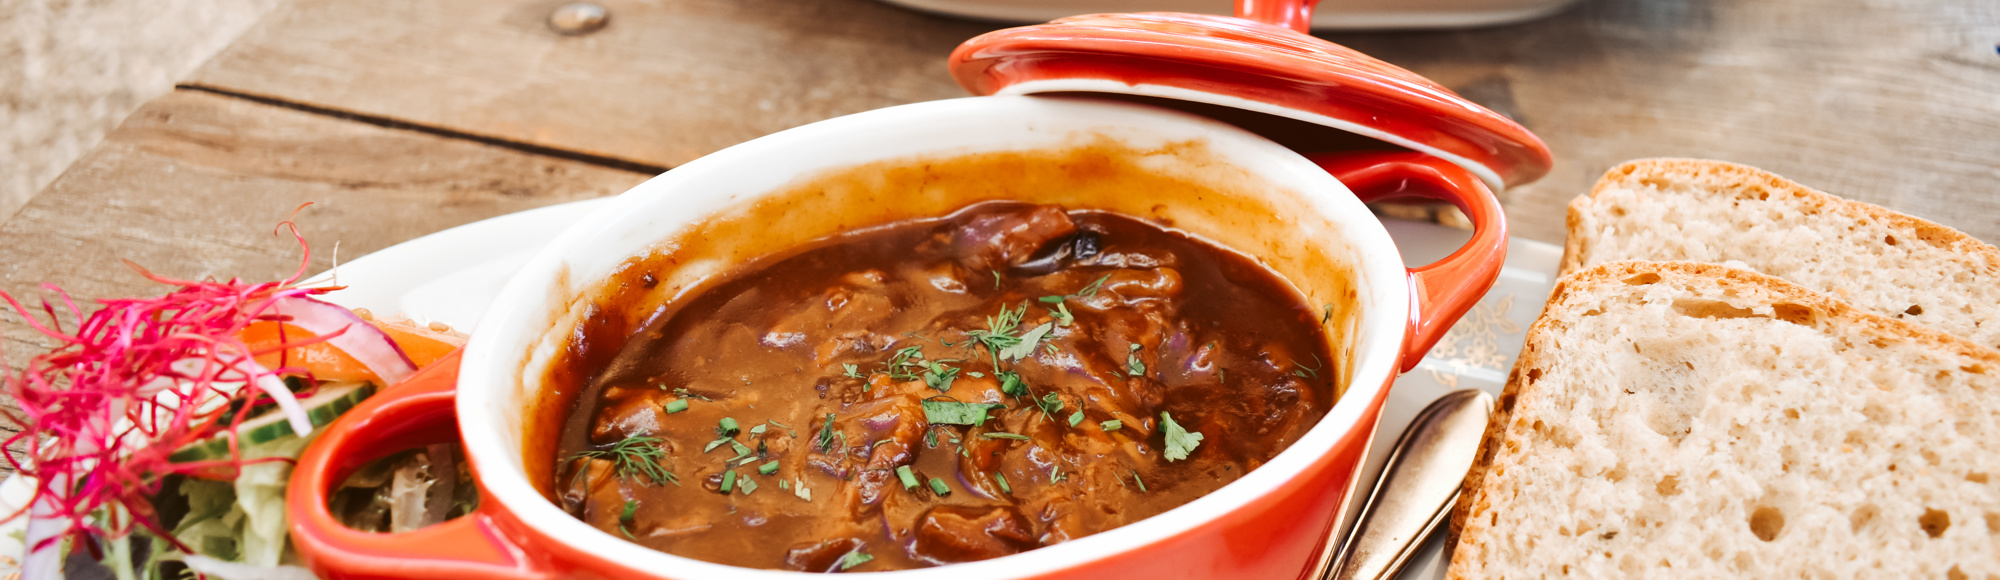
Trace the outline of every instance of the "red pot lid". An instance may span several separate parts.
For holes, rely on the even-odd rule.
[[[957,82],[978,95],[1068,92],[1108,93],[1186,101],[1262,113],[1332,128],[1442,157],[1483,177],[1494,189],[1530,182],[1546,174],[1553,160],[1545,143],[1518,124],[1412,72],[1296,30],[1241,18],[1178,13],[1132,13],[1077,16],[1037,25],[995,31],[966,41],[951,55],[950,68]],[[1283,7],[1299,13],[1268,19],[1302,27],[1309,8]],[[1280,139],[1305,154],[1320,151]],[[1245,8],[1240,2],[1239,13],[1260,14],[1268,12]]]

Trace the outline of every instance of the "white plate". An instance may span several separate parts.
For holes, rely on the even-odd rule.
[[[364,308],[381,315],[402,315],[421,323],[440,322],[469,333],[504,281],[542,246],[605,199],[573,202],[505,215],[433,233],[348,262],[308,279],[303,285],[340,284],[348,287],[325,295],[324,299],[351,308]],[[1452,389],[1479,388],[1498,394],[1520,348],[1526,328],[1536,318],[1552,287],[1561,247],[1512,238],[1507,261],[1494,287],[1412,372],[1399,378],[1389,394],[1361,482],[1372,482],[1395,439],[1421,409]],[[1391,220],[1384,222],[1408,264],[1423,264],[1445,256],[1468,240],[1471,233],[1424,223]],[[1443,570],[1438,539],[1434,537],[1401,577],[1406,578],[1442,578]],[[30,500],[33,490],[22,478],[10,477],[0,488],[0,514],[13,513]],[[23,549],[14,531],[24,528],[25,517],[0,526],[0,553],[18,558]],[[1359,497],[1350,500],[1350,522]],[[1366,494],[1365,485],[1355,495]]]

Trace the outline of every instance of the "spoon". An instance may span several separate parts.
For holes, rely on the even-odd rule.
[[[1374,580],[1388,578],[1401,571],[1422,541],[1444,521],[1457,501],[1461,483],[1474,462],[1494,404],[1492,396],[1480,390],[1470,389],[1449,393],[1424,409],[1401,435],[1347,538],[1338,544],[1339,550],[1314,578],[1345,580]]]

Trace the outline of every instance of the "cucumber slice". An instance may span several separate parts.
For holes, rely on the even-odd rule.
[[[325,383],[314,396],[300,401],[314,427],[325,426],[373,394],[377,388],[371,383],[363,382]],[[270,442],[295,433],[282,413],[272,410],[242,422],[238,428],[238,448],[246,448]],[[177,463],[226,459],[230,457],[229,437],[218,435],[187,446],[170,455],[169,460]]]

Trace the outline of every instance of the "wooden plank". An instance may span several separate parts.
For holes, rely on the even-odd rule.
[[[242,277],[247,280],[279,280],[299,268],[300,249],[290,237],[273,235],[274,226],[304,202],[314,202],[297,220],[313,245],[312,271],[329,268],[335,243],[350,258],[450,226],[550,204],[620,193],[649,176],[409,131],[388,129],[183,89],[148,103],[0,228],[0,288],[26,300],[38,297],[40,282],[56,283],[79,299],[157,294],[164,290],[121,264],[126,258],[163,275],[187,279]],[[33,353],[54,346],[8,311],[0,314],[6,360],[20,363]]]
[[[1759,165],[1827,191],[1929,217],[1990,241],[2000,241],[2000,198],[1985,193],[2000,173],[2000,74],[2000,3],[1893,0],[1865,4],[1788,0],[1678,2],[1587,0],[1554,18],[1520,25],[1467,31],[1332,34],[1328,37],[1430,76],[1473,98],[1520,117],[1554,147],[1559,160],[1551,175],[1508,196],[1514,232],[1548,242],[1562,239],[1564,204],[1615,162],[1645,156],[1708,156]],[[723,146],[801,123],[903,102],[959,96],[942,67],[951,46],[985,28],[901,11],[867,0],[607,0],[614,22],[594,36],[560,37],[540,21],[560,0],[299,0],[279,10],[192,78],[203,85],[669,167]]]
[[[904,103],[964,96],[945,70],[945,57],[956,44],[991,27],[898,10],[869,0],[605,0],[610,24],[585,36],[563,36],[546,27],[545,17],[564,1],[522,0],[299,0],[280,8],[186,81],[190,84],[384,117],[490,137],[668,167],[748,139],[822,119]]]
[[[1923,0],[1847,3],[1804,0],[1745,0],[1729,2],[1589,1],[1549,20],[1494,29],[1417,33],[1337,34],[1331,39],[1414,70],[1517,118],[1548,141],[1558,160],[1549,177],[1511,192],[1506,205],[1515,234],[1556,243],[1564,236],[1564,206],[1611,166],[1627,159],[1664,156],[1716,158],[1763,167],[1815,188],[1938,221],[1991,243],[2000,242],[2000,196],[1992,195],[2000,174],[2000,57],[2000,2],[1928,2]]]

